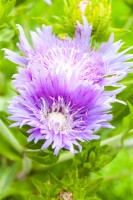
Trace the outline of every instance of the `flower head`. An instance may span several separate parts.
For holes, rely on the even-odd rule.
[[[125,54],[130,48],[119,53],[118,51],[122,44],[120,41],[113,43],[113,34],[107,43],[102,44],[98,50],[92,49],[90,40],[91,32],[91,28],[88,24],[85,17],[83,17],[84,24],[82,25],[78,23],[75,33],[75,37],[72,39],[68,36],[63,40],[55,36],[52,32],[51,26],[43,26],[41,31],[38,27],[36,32],[31,32],[33,46],[32,48],[26,38],[23,29],[18,25],[20,33],[19,38],[21,42],[17,45],[24,54],[24,56],[21,56],[9,50],[5,49],[5,57],[24,68],[19,67],[19,73],[13,76],[16,79],[13,81],[15,88],[19,93],[19,95],[14,97],[9,107],[9,112],[12,116],[8,118],[16,122],[11,126],[19,126],[28,125],[31,127],[28,131],[29,135],[28,141],[34,140],[36,144],[40,140],[44,140],[44,144],[41,149],[46,149],[51,143],[56,155],[63,148],[68,149],[72,152],[76,152],[79,148],[80,152],[82,148],[78,141],[87,141],[99,138],[99,136],[92,134],[102,127],[112,128],[108,121],[112,120],[112,115],[109,114],[111,107],[109,104],[116,101],[116,94],[122,90],[124,86],[117,84],[118,80],[122,79],[128,72],[128,70],[132,63],[126,62],[133,57],[131,54]],[[105,92],[104,87],[109,85],[121,88],[116,90]],[[76,145],[78,148],[74,148]]]
[[[64,72],[56,73],[52,73],[51,72],[47,74],[43,73],[39,74],[29,83],[25,83],[22,91],[21,89],[20,95],[15,97],[9,107],[9,112],[13,115],[8,118],[15,121],[17,121],[11,126],[19,126],[28,125],[32,127],[28,132],[30,135],[27,141],[30,141],[34,139],[35,143],[39,140],[44,140],[45,142],[41,149],[47,148],[52,142],[53,144],[52,146],[55,150],[56,155],[60,149],[63,148],[69,149],[70,151],[74,152],[74,145],[78,146],[79,150],[81,150],[81,145],[76,141],[85,141],[95,139],[100,137],[93,135],[93,131],[97,130],[101,127],[112,127],[108,122],[112,117],[112,115],[105,113],[109,111],[111,98],[109,99],[107,94],[97,85],[93,85],[89,82],[83,85],[80,81],[76,85],[71,77],[71,81],[67,78]]]

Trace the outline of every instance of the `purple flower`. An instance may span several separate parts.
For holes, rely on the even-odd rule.
[[[107,114],[110,108],[111,108],[110,104],[111,98],[104,92],[103,88],[101,88],[96,84],[92,85],[89,81],[83,84],[80,82],[76,84],[74,82],[74,78],[73,76],[68,79],[62,67],[59,73],[49,71],[49,69],[47,73],[40,73],[34,78],[26,82],[25,83],[19,95],[15,97],[9,107],[9,112],[13,115],[8,118],[16,122],[11,126],[19,126],[28,125],[32,127],[28,132],[30,135],[28,141],[34,140],[36,144],[39,140],[44,140],[45,142],[41,149],[47,148],[53,142],[52,148],[56,149],[54,150],[56,155],[61,148],[69,149],[72,152],[74,152],[74,145],[78,146],[79,150],[81,150],[81,145],[76,141],[86,141],[99,138],[99,136],[93,135],[93,132],[98,130],[101,127],[107,127],[111,128],[111,125],[106,121],[111,120],[112,116],[113,115]]]
[[[84,25],[78,23],[75,34],[75,37],[72,39],[68,36],[63,40],[55,36],[52,32],[51,26],[43,26],[41,31],[38,27],[35,32],[31,32],[33,47],[28,43],[22,28],[18,25],[20,42],[17,46],[23,52],[24,56],[21,56],[9,50],[5,49],[5,57],[24,68],[19,67],[19,73],[13,76],[15,79],[13,82],[15,88],[19,93],[19,95],[14,97],[9,107],[9,113],[12,115],[8,118],[16,122],[11,126],[18,126],[29,125],[30,127],[28,141],[32,140],[36,143],[40,140],[44,140],[44,144],[41,149],[46,149],[51,143],[56,155],[63,148],[67,149],[73,152],[81,151],[82,148],[78,141],[87,141],[99,138],[99,136],[92,134],[102,127],[112,128],[108,121],[112,120],[112,115],[109,114],[111,107],[109,104],[116,101],[116,94],[120,92],[123,88],[123,86],[116,82],[126,76],[132,63],[127,61],[133,57],[133,54],[125,54],[130,48],[127,49],[121,52],[118,52],[122,44],[120,41],[116,42],[113,42],[113,34],[107,43],[103,43],[98,50],[92,49],[90,40],[91,32],[91,26],[89,26],[84,16],[83,19]],[[104,86],[109,86],[120,87],[116,90],[110,91],[105,91]],[[76,145],[79,149],[75,149]]]

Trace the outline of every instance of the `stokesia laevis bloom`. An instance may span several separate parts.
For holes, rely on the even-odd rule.
[[[109,114],[111,107],[109,104],[116,101],[116,94],[120,92],[123,88],[123,86],[116,82],[126,76],[132,63],[127,61],[133,57],[133,54],[125,54],[130,48],[127,49],[121,52],[118,52],[122,44],[121,41],[115,42],[112,34],[108,42],[102,44],[98,50],[92,49],[90,40],[91,32],[91,28],[88,24],[85,17],[83,17],[83,25],[77,23],[77,25],[74,38],[72,39],[68,36],[63,40],[59,38],[52,33],[52,26],[43,26],[41,31],[38,27],[35,32],[31,32],[33,47],[28,43],[23,30],[22,27],[18,25],[20,33],[19,37],[20,41],[17,45],[24,55],[23,57],[9,50],[5,49],[5,57],[22,67],[19,67],[19,73],[13,76],[15,79],[13,82],[15,89],[18,91],[19,95],[14,97],[9,106],[10,119],[16,122],[11,126],[18,126],[29,125],[31,128],[27,131],[29,134],[28,141],[32,140],[36,143],[40,140],[45,141],[41,149],[46,149],[51,143],[56,155],[63,148],[67,149],[73,152],[81,151],[82,148],[78,141],[87,141],[99,138],[100,137],[93,133],[102,127],[112,128],[109,122],[112,118],[112,114]],[[116,90],[110,91],[105,91],[104,87],[110,85],[116,87],[120,87]]]

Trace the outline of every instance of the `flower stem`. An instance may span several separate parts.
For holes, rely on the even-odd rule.
[[[121,145],[121,141],[123,134],[119,134],[119,135],[114,136],[110,138],[106,139],[102,141],[101,140],[100,146],[108,145],[111,146],[120,147]]]
[[[133,147],[133,138],[131,139],[132,138],[126,139],[124,140],[122,144],[122,141],[123,135],[121,132],[121,134],[114,136],[108,139],[106,139],[102,141],[101,141],[100,145],[102,146],[107,145],[117,148],[121,148],[119,147],[123,146],[127,148]]]

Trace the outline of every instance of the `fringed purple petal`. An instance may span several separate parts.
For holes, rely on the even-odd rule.
[[[17,64],[21,66],[26,66],[28,64],[28,60],[24,57],[19,55],[20,54],[15,53],[12,51],[5,48],[3,49],[5,52],[5,58],[15,63],[16,64]]]

